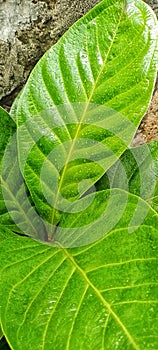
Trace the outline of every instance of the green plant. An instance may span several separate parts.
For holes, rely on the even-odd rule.
[[[70,28],[68,32],[46,53],[33,70],[27,83],[13,105],[10,117],[4,110],[0,109],[2,137],[0,146],[1,166],[0,214],[1,246],[1,320],[2,330],[11,348],[15,350],[56,349],[60,350],[77,349],[89,350],[96,349],[157,349],[157,314],[158,294],[157,290],[158,210],[158,142],[132,149],[130,145],[139,124],[150,102],[155,80],[157,67],[157,23],[154,15],[148,6],[139,0],[104,0]]]

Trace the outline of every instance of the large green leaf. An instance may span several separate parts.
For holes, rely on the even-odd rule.
[[[4,196],[11,213],[13,204],[25,195],[26,203],[22,206],[23,212],[28,213],[33,200],[39,213],[50,222],[58,224],[54,232],[50,232],[49,239],[54,244],[42,243],[25,237],[17,236],[0,225],[1,239],[1,280],[0,297],[2,330],[12,349],[17,350],[55,349],[60,350],[91,350],[95,349],[116,350],[142,350],[158,348],[157,321],[158,290],[157,286],[158,214],[147,201],[150,191],[143,192],[137,174],[149,174],[150,164],[157,164],[157,156],[152,149],[147,165],[143,165],[144,159],[127,153],[122,156],[121,165],[117,163],[113,169],[109,168],[128,146],[136,128],[147,107],[152,91],[156,67],[156,21],[148,7],[140,1],[113,1],[102,2],[86,16],[74,25],[62,39],[42,59],[33,72],[26,86],[14,106],[14,117],[18,124],[18,146],[14,137],[9,144],[3,160],[2,178],[4,183]],[[45,240],[45,232],[46,228],[32,206],[25,224],[30,235]],[[108,179],[102,179],[105,190],[85,195],[85,191],[100,178],[109,167]],[[60,182],[58,191],[52,194],[51,187],[56,179]],[[154,176],[149,177],[149,186],[154,179],[157,188],[158,173],[152,169]],[[32,198],[28,199],[29,193],[22,178],[21,172],[25,176]],[[60,215],[64,199],[68,200],[64,208],[68,211]],[[52,201],[54,194],[57,207],[52,210]],[[82,185],[77,193],[75,181]],[[108,183],[111,179],[113,188],[108,190]],[[120,188],[120,179],[124,181],[124,187]],[[81,182],[86,179],[92,181],[87,184]],[[59,188],[63,198],[59,201]],[[126,185],[129,181],[129,191],[134,192],[130,194]],[[155,154],[154,162],[151,154]],[[80,200],[74,201],[80,195]]]
[[[84,17],[72,26],[66,34],[47,52],[34,69],[24,89],[12,109],[12,113],[18,124],[18,142],[20,167],[39,214],[49,222],[55,225],[60,221],[60,213],[66,210],[70,201],[74,200],[80,196],[99,179],[124,151],[131,140],[138,125],[146,110],[150,100],[156,75],[157,55],[157,23],[156,18],[148,6],[141,1],[135,0],[105,0],[101,2]],[[58,185],[52,189],[52,182]],[[91,154],[96,155],[93,159],[89,158]],[[98,151],[98,143],[100,143],[100,147]],[[98,119],[101,114],[101,120]]]
[[[86,219],[86,212],[78,215],[78,220],[73,222],[71,216],[64,224],[68,226],[73,223],[75,240],[75,228],[82,227],[82,241],[98,226],[102,238],[87,246],[66,249],[40,243],[28,238],[9,235],[3,242],[1,267],[2,277],[1,291],[5,290],[1,297],[1,319],[4,333],[14,350],[37,349],[57,350],[70,349],[74,350],[111,349],[127,349],[134,350],[157,349],[158,344],[157,335],[157,317],[158,295],[157,281],[158,269],[158,259],[157,255],[158,247],[158,214],[142,200],[136,196],[129,194],[127,198],[126,208],[120,220],[110,232],[106,234],[106,225],[103,219],[108,199],[107,191],[96,192],[96,201],[91,209],[91,229],[89,223],[89,215]],[[149,210],[141,226],[135,224],[134,233],[129,233],[131,218],[139,201],[142,212]],[[124,190],[113,190],[119,204],[123,202]],[[113,209],[113,215],[117,214],[118,206]]]

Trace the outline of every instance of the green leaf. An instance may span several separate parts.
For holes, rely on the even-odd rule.
[[[86,216],[86,212],[73,224],[73,229],[81,227],[84,236],[93,231],[93,228],[99,227],[102,238],[87,246],[66,249],[40,243],[24,237],[14,236],[5,240],[3,244],[1,266],[2,285],[1,290],[6,290],[1,299],[1,318],[4,331],[13,349],[17,350],[56,349],[60,350],[67,349],[121,349],[140,350],[157,348],[157,324],[156,317],[157,313],[158,295],[157,281],[158,265],[157,251],[158,247],[158,214],[142,200],[136,196],[128,193],[126,208],[120,220],[110,232],[106,234],[106,226],[103,218],[108,198],[106,191],[96,193],[96,201],[91,214],[91,220],[94,214],[94,219],[91,223],[91,228],[88,233],[86,227],[89,220]],[[139,202],[142,212],[148,208],[148,212],[142,224],[134,227],[134,233],[130,233],[131,216]],[[123,204],[124,190],[113,190],[118,202]],[[118,206],[113,209],[113,216],[117,214]],[[73,222],[69,216],[65,226]],[[99,210],[102,205],[102,216]]]
[[[135,148],[131,148],[125,151],[125,152],[121,157],[107,172],[97,183],[96,186],[97,190],[104,190],[110,188],[118,188],[127,190],[127,186],[129,191],[130,192],[141,197],[153,207],[158,212],[158,141],[154,141]]]
[[[0,350],[11,350],[11,349],[7,343],[5,338],[3,337],[0,341]]]
[[[16,127],[15,123],[12,119],[9,114],[0,107],[0,128],[1,132],[0,145],[0,209],[0,225],[4,225],[4,227],[16,232],[23,233],[34,236],[34,238],[38,237],[39,238],[46,239],[45,227],[29,200],[29,194],[20,171],[19,167],[17,146],[16,137]]]
[[[18,145],[21,170],[39,214],[46,220],[55,226],[60,220],[60,214],[67,209],[71,201],[80,197],[97,181],[125,150],[131,141],[136,129],[148,106],[153,88],[156,75],[157,55],[157,23],[156,18],[148,6],[141,1],[121,0],[103,0],[85,16],[71,27],[65,35],[43,57],[32,72],[26,85],[12,109],[12,114],[18,124]],[[51,191],[52,183],[58,184]],[[92,161],[89,155],[94,154]],[[101,121],[97,118],[101,114]],[[98,142],[100,146],[98,151]]]
[[[143,192],[137,173],[148,175],[151,163],[144,153],[135,158],[140,161],[136,167],[134,154],[124,154],[121,159],[122,168],[118,162],[111,168],[129,144],[149,102],[155,77],[157,34],[155,18],[147,6],[140,1],[107,0],[102,2],[87,15],[73,26],[65,35],[42,59],[33,71],[27,84],[14,106],[12,110],[18,125],[18,144],[15,136],[7,146],[2,166],[3,193],[10,213],[14,215],[15,222],[24,223],[26,232],[36,238],[45,240],[49,229],[49,244],[16,235],[0,226],[1,238],[1,286],[0,290],[1,322],[4,335],[13,350],[64,350],[122,349],[133,350],[157,349],[157,315],[158,293],[157,283],[158,214],[147,201],[150,191]],[[89,188],[109,169],[105,190],[94,192],[94,186]],[[36,210],[47,220],[57,226],[53,232],[51,225],[44,224]],[[153,179],[157,185],[158,173],[153,171],[149,177],[149,186]],[[57,180],[57,191],[51,191]],[[157,165],[157,154],[152,162]],[[108,182],[114,187],[108,190]],[[56,206],[51,204],[54,197]],[[25,185],[22,175],[27,179]],[[120,187],[120,178],[124,186]]]
[[[0,172],[2,168],[2,163],[4,154],[7,144],[8,143],[10,139],[16,131],[16,127],[15,123],[8,113],[2,108],[0,106]],[[4,200],[2,191],[1,182],[2,180],[0,175],[0,224],[6,226],[10,227],[11,229],[16,230],[17,228],[7,210],[6,207]]]
[[[4,151],[10,138],[14,133],[16,131],[16,127],[15,123],[7,112],[0,106],[0,129],[1,133],[0,142],[0,165],[4,154]]]
[[[23,233],[38,239],[47,240],[46,228],[44,224],[39,216],[35,210],[34,205],[30,198],[29,193],[22,176],[19,167],[18,154],[16,138],[16,133],[12,138],[7,147],[3,158],[1,174],[1,183],[3,199],[7,208],[4,214],[2,210],[2,217],[1,224],[16,232]],[[9,224],[6,217],[10,216],[15,224],[13,226]]]

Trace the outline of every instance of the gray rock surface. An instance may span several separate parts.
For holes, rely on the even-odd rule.
[[[158,0],[144,0],[147,4],[151,6],[151,7],[154,11],[158,19]]]
[[[31,70],[39,59],[50,46],[54,44],[73,23],[101,0],[17,0],[0,0],[0,105],[7,109],[10,107],[15,97],[26,81]],[[156,13],[158,14],[158,0],[147,0],[147,2],[151,4]]]
[[[0,105],[7,109],[10,107],[15,97],[26,81],[31,70],[39,59],[49,47],[55,43],[70,26],[74,22],[96,4],[100,1],[98,0],[39,0],[0,0]]]

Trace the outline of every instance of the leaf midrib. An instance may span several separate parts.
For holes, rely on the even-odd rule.
[[[62,250],[63,248],[64,253],[69,260],[75,268],[81,275],[84,280],[85,280],[86,284],[90,286],[95,293],[98,298],[102,303],[109,313],[109,315],[112,315],[115,320],[119,325],[122,329],[124,333],[135,350],[140,350],[140,349],[127,329],[123,323],[117,315],[113,310],[110,305],[105,299],[102,295],[100,291],[94,285],[87,276],[85,272],[83,270],[76,262],[73,257],[69,254],[68,250],[61,246]]]

